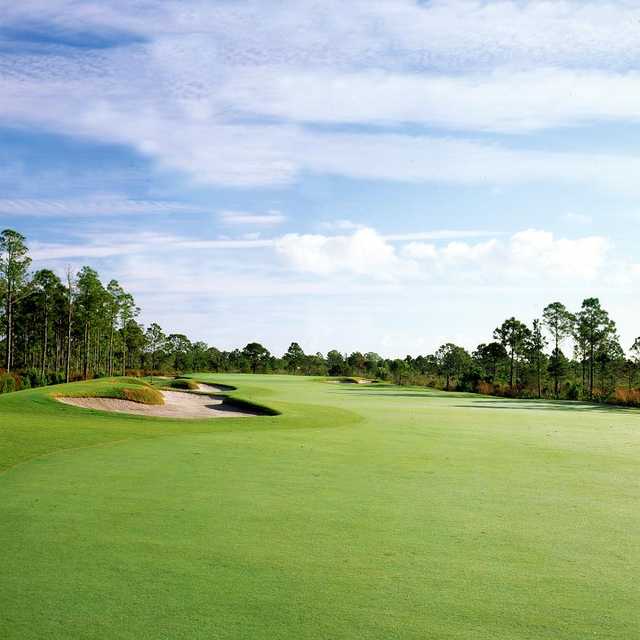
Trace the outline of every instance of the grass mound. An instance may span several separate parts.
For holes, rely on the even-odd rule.
[[[184,378],[179,378],[170,381],[168,386],[175,389],[186,390],[197,390],[199,387],[198,383],[190,379]]]
[[[161,405],[165,403],[161,392],[145,382],[136,378],[106,378],[55,387],[53,395],[59,397],[83,397],[114,398],[152,405]]]
[[[149,405],[164,405],[164,400],[162,394],[156,389],[149,387],[123,387],[122,392],[125,399],[131,401]]]

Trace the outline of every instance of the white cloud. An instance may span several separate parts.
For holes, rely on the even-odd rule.
[[[416,232],[392,234],[385,235],[386,239],[392,241],[409,241],[414,242],[428,240],[443,240],[457,238],[490,237],[503,235],[503,232],[492,230],[466,229],[455,230],[443,229],[424,232]]]
[[[58,0],[51,3],[25,2],[12,9],[8,20],[50,20],[71,33],[88,27],[120,29],[144,36],[145,42],[92,51],[50,47],[36,54],[0,54],[0,120],[111,144],[123,144],[155,160],[160,168],[183,172],[202,183],[241,187],[288,184],[306,173],[409,182],[440,182],[496,186],[540,182],[586,185],[613,192],[636,193],[640,157],[626,153],[554,152],[436,136],[399,135],[387,132],[338,134],[298,124],[313,121],[394,125],[409,121],[455,129],[517,132],[596,121],[638,122],[640,111],[640,73],[618,68],[620,60],[640,60],[640,43],[634,26],[640,18],[640,10],[619,3],[435,2],[422,5],[408,1],[319,5],[303,2],[293,8],[266,2],[211,7],[198,2],[136,3],[75,3]],[[283,119],[266,125],[261,115],[277,116]]]
[[[485,284],[501,282],[505,283],[538,284],[546,282],[560,282],[593,281],[604,276],[610,277],[628,271],[629,263],[611,255],[612,243],[604,237],[595,236],[572,239],[558,238],[548,231],[530,229],[513,234],[505,240],[493,239],[474,244],[457,241],[438,247],[432,244],[415,242],[404,245],[402,253],[404,257],[420,261],[424,272],[446,274],[453,281],[481,282]]]
[[[636,72],[612,73],[600,71],[550,68],[521,71],[508,68],[482,73],[450,75],[427,73],[403,73],[373,70],[348,73],[336,71],[314,70],[308,71],[256,67],[250,70],[240,70],[223,90],[223,95],[244,110],[301,122],[323,122],[389,124],[411,122],[454,129],[523,133],[540,129],[606,120],[630,122],[640,122],[640,75]]]
[[[221,57],[239,60],[244,64],[274,60],[303,66],[330,64],[366,64],[381,60],[391,67],[399,58],[415,65],[439,65],[445,59],[451,63],[481,66],[506,61],[516,64],[541,64],[560,61],[568,65],[584,64],[617,65],[636,60],[640,53],[637,31],[640,12],[635,3],[623,0],[564,0],[556,2],[505,0],[490,2],[478,0],[433,0],[429,3],[412,0],[354,1],[350,2],[302,0],[284,5],[274,0],[255,0],[242,3],[207,3],[200,0],[180,0],[129,2],[105,0],[78,3],[72,0],[22,0],[6,5],[4,20],[9,25],[49,22],[56,29],[70,34],[92,30],[126,32],[163,43],[177,37],[197,36]]]
[[[149,233],[135,233],[135,240],[131,241],[129,235],[110,234],[112,235],[99,234],[95,237],[88,237],[82,242],[71,244],[36,242],[30,243],[31,257],[36,261],[59,260],[78,257],[89,258],[103,258],[124,255],[146,255],[160,252],[167,253],[174,253],[199,251],[208,252],[271,248],[275,245],[273,239],[262,239],[258,236],[246,237],[197,240],[177,236]]]
[[[307,234],[288,234],[279,239],[276,244],[276,250],[287,262],[290,266],[299,271],[322,275],[345,273],[383,278],[387,278],[398,263],[394,247],[373,229],[362,228],[349,235],[330,236]]]
[[[277,211],[272,211],[262,214],[258,214],[245,212],[231,211],[224,211],[219,213],[219,218],[224,224],[231,225],[273,226],[281,224],[286,221],[286,216]]]

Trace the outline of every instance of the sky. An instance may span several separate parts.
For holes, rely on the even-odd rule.
[[[167,332],[180,332],[226,350],[256,340],[280,354],[295,339],[307,351],[375,351],[386,356],[425,355],[449,340],[470,348],[491,339],[493,328],[512,315],[530,323],[549,302],[559,300],[576,310],[585,297],[598,296],[617,322],[625,349],[640,335],[640,144],[640,7],[633,1],[569,1],[366,0],[312,2],[169,0],[0,0],[0,224],[27,235],[35,268],[67,269],[92,264],[105,281],[115,278],[136,297],[143,323],[159,322]]]

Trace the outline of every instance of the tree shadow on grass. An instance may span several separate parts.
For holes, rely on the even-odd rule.
[[[640,416],[640,412],[638,409],[616,405],[611,405],[581,402],[580,401],[546,400],[540,400],[532,399],[528,400],[516,399],[502,399],[484,398],[471,400],[471,404],[459,405],[455,405],[456,408],[471,409],[542,411],[561,411],[584,412],[619,413]]]
[[[411,397],[427,399],[438,398],[450,399],[463,398],[473,398],[478,397],[472,394],[461,392],[434,392],[427,390],[422,392],[418,391],[414,392],[395,392],[391,389],[387,392],[374,392],[357,389],[339,390],[338,393],[352,395],[354,394],[366,396],[376,396],[389,398],[393,397],[402,398]]]
[[[398,387],[389,386],[387,391],[353,388],[337,390],[337,393],[350,395],[357,394],[371,397],[373,396],[389,398],[420,398],[426,400],[437,398],[450,400],[461,399],[469,400],[470,404],[462,404],[450,405],[455,408],[470,409],[523,410],[532,411],[560,411],[618,413],[640,416],[640,410],[636,408],[579,401],[561,400],[515,399],[494,397],[462,392],[448,392],[425,389],[423,390],[397,392]]]

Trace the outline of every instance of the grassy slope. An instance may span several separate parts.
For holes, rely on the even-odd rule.
[[[42,389],[0,397],[0,466],[30,460],[0,475],[0,562],[4,572],[0,594],[0,627],[2,638],[345,638],[532,639],[634,638],[640,625],[639,497],[640,413],[579,405],[510,401],[396,388],[334,385],[287,377],[212,376],[208,379],[237,385],[240,396],[281,409],[283,416],[191,423],[87,412],[53,403]]]

